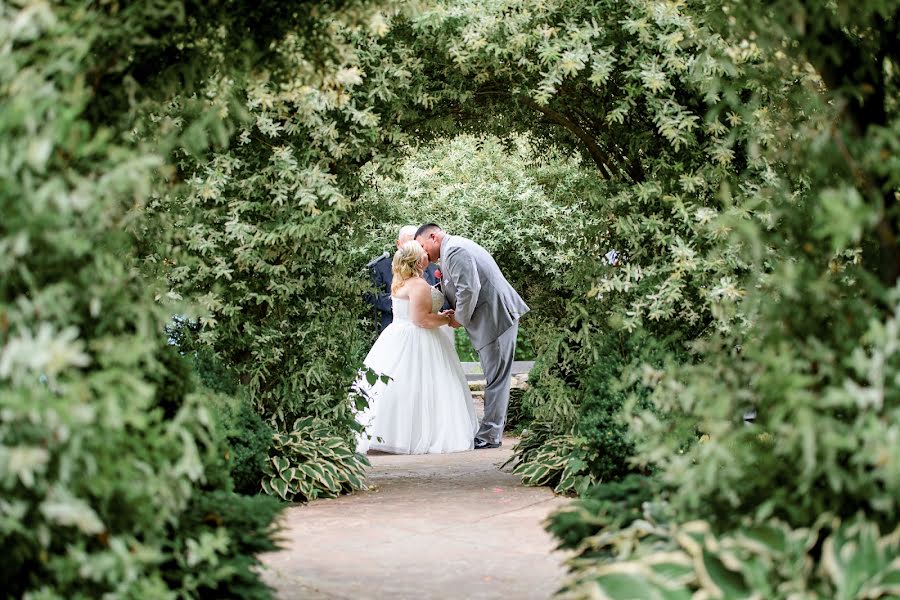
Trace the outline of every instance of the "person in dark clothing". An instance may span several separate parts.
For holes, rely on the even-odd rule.
[[[374,307],[378,321],[378,334],[392,322],[393,318],[391,295],[390,291],[393,278],[391,267],[392,254],[386,251],[384,253],[370,261],[367,265],[373,286],[378,291],[365,295],[366,301]],[[396,243],[397,249],[405,242],[412,240],[417,228],[408,224],[400,229]],[[436,264],[428,264],[423,276],[428,283],[433,286],[440,282],[440,272]],[[450,306],[445,303],[444,310]]]

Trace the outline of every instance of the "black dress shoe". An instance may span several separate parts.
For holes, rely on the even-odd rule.
[[[475,437],[474,442],[474,449],[492,449],[501,447],[502,442],[493,443],[482,440]]]

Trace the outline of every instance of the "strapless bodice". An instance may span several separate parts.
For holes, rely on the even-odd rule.
[[[392,302],[393,318],[394,322],[401,321],[409,321],[409,307],[410,303],[409,299],[398,298],[391,296]],[[431,290],[432,302],[431,312],[436,313],[440,311],[445,301],[444,294],[438,289],[432,286]]]
[[[409,305],[410,303],[408,299],[403,299],[391,296],[392,302],[393,322],[395,323],[403,321],[409,321]]]

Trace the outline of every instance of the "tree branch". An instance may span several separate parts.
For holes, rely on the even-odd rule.
[[[589,134],[580,126],[565,115],[554,110],[546,106],[542,106],[527,96],[520,96],[520,101],[527,106],[542,113],[550,120],[566,129],[582,142],[586,147],[589,154],[597,166],[604,178],[609,179],[613,178],[613,172],[608,163],[608,159],[593,137]]]
[[[616,165],[619,170],[628,175],[636,183],[642,182],[646,178],[638,156],[630,156],[626,150],[617,144],[612,133],[605,123],[579,107],[573,107],[573,111],[578,114],[596,138],[604,140],[603,149],[607,156],[616,158]]]

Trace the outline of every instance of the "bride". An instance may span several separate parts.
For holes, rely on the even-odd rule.
[[[471,450],[477,425],[471,394],[452,339],[438,328],[449,324],[452,311],[437,312],[444,303],[443,293],[431,286],[421,277],[428,264],[427,255],[417,241],[408,241],[398,249],[392,260],[393,281],[391,291],[394,320],[383,331],[364,360],[365,367],[391,378],[386,384],[379,380],[367,390],[370,407],[357,417],[366,428],[358,441],[357,451],[363,453],[369,449],[402,454],[444,453]]]

